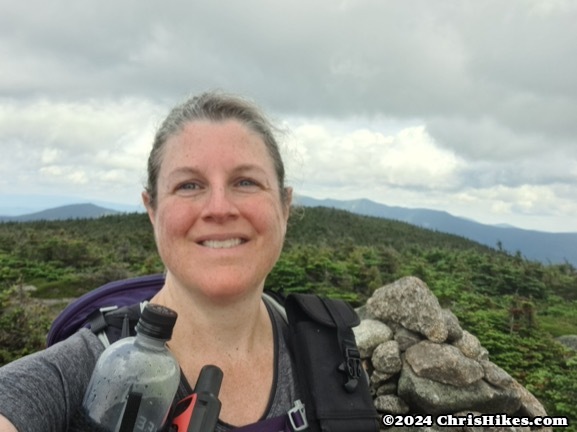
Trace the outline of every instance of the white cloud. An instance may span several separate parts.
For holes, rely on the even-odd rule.
[[[459,172],[462,168],[462,161],[450,151],[438,147],[422,125],[399,130],[393,134],[386,134],[373,130],[362,128],[343,131],[333,130],[330,123],[317,122],[294,127],[292,147],[300,155],[299,174],[306,181],[308,189],[317,185],[349,188],[360,187],[372,189],[375,185],[421,189],[449,189],[457,186]]]
[[[154,130],[166,108],[139,100],[68,102],[51,102],[44,100],[39,102],[21,103],[6,101],[0,105],[0,146],[6,154],[10,155],[10,163],[4,162],[1,167],[5,181],[0,186],[2,192],[16,192],[31,188],[36,191],[46,187],[55,192],[60,192],[82,184],[90,193],[105,197],[112,189],[126,197],[139,192],[145,175],[146,160],[152,144]],[[40,173],[40,179],[35,178],[34,173]]]
[[[56,161],[61,153],[60,149],[54,148],[44,148],[42,152],[41,159],[41,163],[47,165]]]
[[[40,169],[40,173],[48,177],[58,177],[62,175],[63,173],[63,168],[59,166],[48,165],[41,168]]]
[[[414,187],[424,189],[450,189],[458,185],[458,174],[464,163],[452,152],[438,147],[423,127],[402,130],[383,151],[381,158],[381,165],[390,183],[397,186]]]

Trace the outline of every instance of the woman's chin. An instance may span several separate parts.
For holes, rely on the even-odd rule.
[[[231,278],[216,278],[209,281],[194,288],[197,293],[206,298],[216,302],[223,303],[232,302],[248,298],[255,295],[260,296],[262,293],[262,284],[255,283],[254,281],[243,281],[237,277]]]

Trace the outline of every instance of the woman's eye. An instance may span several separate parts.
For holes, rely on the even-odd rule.
[[[192,182],[188,182],[180,185],[178,187],[179,190],[195,190],[200,188],[199,184],[197,183]]]
[[[239,187],[240,186],[255,186],[256,184],[257,183],[252,180],[248,179],[243,179],[238,182]]]

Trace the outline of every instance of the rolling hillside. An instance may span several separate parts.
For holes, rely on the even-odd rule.
[[[577,267],[577,233],[551,233],[527,230],[511,227],[486,225],[462,218],[456,217],[446,212],[423,209],[413,209],[388,206],[364,199],[347,201],[331,200],[318,200],[306,197],[297,197],[298,203],[306,207],[313,207],[320,206],[345,210],[358,214],[372,216],[401,221],[424,228],[446,233],[458,235],[493,248],[502,247],[502,249],[514,254],[518,252],[526,258],[544,263],[569,263]]]
[[[495,249],[499,247],[512,254],[520,253],[523,257],[543,263],[561,264],[567,263],[577,267],[577,233],[551,233],[527,230],[512,227],[488,225],[454,216],[446,212],[424,209],[415,209],[389,206],[364,199],[344,201],[336,200],[319,200],[303,196],[296,196],[296,204],[305,207],[320,207],[344,210],[356,214],[403,222],[422,228],[438,232],[456,235]],[[91,204],[73,204],[18,216],[0,216],[0,222],[13,221],[24,222],[42,220],[87,219],[122,213],[121,211],[102,207]],[[321,223],[318,229],[321,233],[325,228]],[[353,225],[345,228],[349,230],[356,229]]]

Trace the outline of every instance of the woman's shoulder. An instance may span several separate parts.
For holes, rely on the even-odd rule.
[[[87,328],[82,328],[63,341],[59,342],[52,346],[48,347],[45,351],[50,354],[53,352],[59,355],[68,352],[74,352],[78,354],[83,353],[88,356],[98,358],[99,356],[105,348],[103,344],[100,340],[97,335]]]
[[[81,329],[66,339],[51,346],[45,349],[28,355],[12,362],[0,368],[0,374],[7,369],[12,371],[28,367],[42,363],[50,363],[61,360],[67,363],[80,363],[85,362],[90,359],[96,360],[100,354],[105,349],[103,345],[96,335],[88,329]],[[87,367],[85,363],[83,367]]]
[[[82,329],[66,339],[46,349],[21,358],[0,368],[0,413],[7,417],[20,430],[57,430],[69,421],[72,414],[81,400],[95,364],[104,347],[96,335],[87,329]],[[45,416],[46,411],[52,413],[49,417]]]

